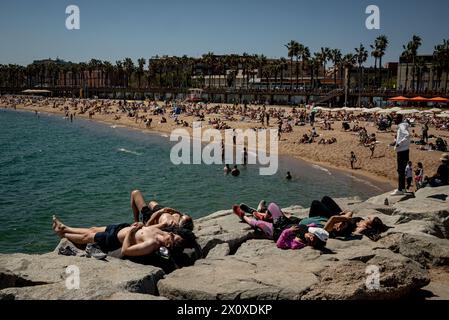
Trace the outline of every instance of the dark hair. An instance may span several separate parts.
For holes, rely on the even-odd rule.
[[[185,228],[178,227],[174,226],[170,226],[162,229],[160,230],[167,232],[171,232],[179,236],[183,239],[182,244],[182,248],[194,248],[196,245],[196,237],[194,233],[192,231]]]
[[[193,231],[194,227],[193,221],[191,217],[187,215],[183,215],[181,219],[179,226],[182,228],[187,229]],[[183,221],[182,219],[183,217],[184,219]]]
[[[374,217],[370,226],[370,227],[362,231],[361,234],[365,235],[366,236],[373,241],[378,241],[381,237],[381,233],[386,232],[391,227],[386,226],[379,217]]]

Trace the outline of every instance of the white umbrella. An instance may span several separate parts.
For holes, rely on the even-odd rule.
[[[405,115],[410,114],[419,113],[419,110],[413,109],[409,109],[411,110],[401,110],[396,113],[399,114]]]
[[[437,108],[433,108],[427,111],[430,111],[428,112],[436,113],[440,113],[443,111],[441,109]]]
[[[397,111],[393,111],[390,109],[384,109],[386,110],[381,110],[376,113],[381,114],[392,114],[390,113],[395,112]]]
[[[341,108],[334,108],[336,109],[332,109],[329,111],[334,112],[339,112],[345,110]]]
[[[442,113],[438,115],[436,115],[436,117],[443,118],[449,118],[449,113]]]
[[[403,110],[399,107],[394,107],[388,110],[392,111],[390,112],[397,112]]]

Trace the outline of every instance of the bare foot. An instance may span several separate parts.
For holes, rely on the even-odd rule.
[[[55,232],[56,233],[61,237],[63,236],[64,228],[65,230],[65,225],[61,223],[61,222],[54,214],[52,220],[53,220],[52,227]]]

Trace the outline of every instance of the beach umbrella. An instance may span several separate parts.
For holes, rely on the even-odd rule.
[[[376,113],[380,111],[384,110],[384,109],[377,107],[370,109],[372,113]]]
[[[397,96],[399,97],[395,97],[388,99],[388,101],[401,102],[405,101],[409,101],[410,99],[403,96]]]
[[[399,114],[404,114],[402,115],[410,114],[419,113],[419,110],[413,109],[409,109],[411,110],[401,110],[396,113]]]
[[[398,112],[396,111],[392,111],[392,109],[383,109],[385,110],[381,110],[376,113],[381,114],[389,114],[394,112]]]
[[[438,113],[442,112],[442,110],[438,108],[431,108],[433,109],[422,111],[425,113]]]
[[[419,96],[409,99],[409,101],[414,102],[428,102],[429,100],[429,99]]]
[[[449,99],[444,98],[440,97],[436,97],[428,100],[431,102],[442,103],[449,103]]]
[[[403,110],[399,107],[394,107],[389,110],[392,112],[397,112]]]
[[[438,115],[436,115],[436,117],[443,118],[449,118],[449,113],[442,113]]]

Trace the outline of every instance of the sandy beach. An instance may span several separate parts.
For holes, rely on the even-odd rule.
[[[292,132],[282,133],[279,145],[279,153],[331,168],[343,170],[391,184],[393,189],[396,185],[397,178],[396,167],[396,153],[390,145],[395,139],[396,128],[394,124],[391,132],[379,132],[374,123],[357,120],[350,124],[366,128],[368,135],[375,133],[377,142],[373,158],[370,159],[371,152],[368,147],[360,144],[358,132],[344,131],[342,127],[342,121],[332,121],[332,130],[324,130],[322,123],[324,119],[317,117],[315,125],[319,137],[315,138],[315,142],[310,144],[300,144],[299,140],[305,134],[310,134],[312,128],[309,123],[304,126],[292,126]],[[147,126],[140,118],[130,117],[123,113],[115,101],[106,108],[102,108],[90,116],[88,112],[81,114],[79,107],[75,107],[70,103],[63,104],[60,99],[55,105],[53,100],[49,99],[45,102],[40,101],[36,103],[28,102],[14,105],[17,109],[26,111],[66,115],[67,113],[75,114],[74,121],[78,118],[88,119],[118,126],[124,126],[139,129],[143,131],[153,131],[169,135],[174,129],[184,128],[192,132],[192,121],[199,121],[197,116],[182,114],[177,117],[178,121],[185,121],[190,127],[185,127],[176,123],[169,113],[172,108],[167,108],[167,113],[163,115],[155,115],[149,110],[138,110],[138,116],[152,119],[151,126]],[[412,144],[410,151],[410,157],[414,167],[419,162],[423,162],[425,174],[431,176],[436,172],[442,152],[418,150],[420,146]],[[224,121],[227,126],[236,129],[262,128],[260,121],[248,120],[240,121],[238,116],[232,117],[227,116]],[[202,128],[211,128],[214,126],[208,124],[209,120],[223,118],[221,111],[216,113],[206,113]],[[431,126],[428,134],[448,140],[449,136],[449,131],[438,130]],[[350,154],[353,150],[357,157],[356,169],[352,170],[350,164]],[[414,130],[416,135],[412,140],[419,140],[418,136],[421,131],[421,126],[417,120],[416,126],[411,128],[411,134]],[[293,108],[274,106],[270,106],[266,109],[280,110],[289,114]],[[328,139],[335,138],[336,142],[332,144],[317,144],[321,138]],[[269,128],[275,129],[278,127],[276,118],[271,118]],[[218,111],[226,106],[216,104],[211,104],[207,107],[215,106]],[[14,107],[3,101],[0,105],[2,107]],[[262,108],[258,105],[249,105],[248,109]],[[167,119],[167,123],[161,123],[162,116]],[[301,172],[293,172],[293,175],[300,176]],[[158,106],[163,106],[164,102],[158,102]],[[430,143],[435,141],[431,138]]]

